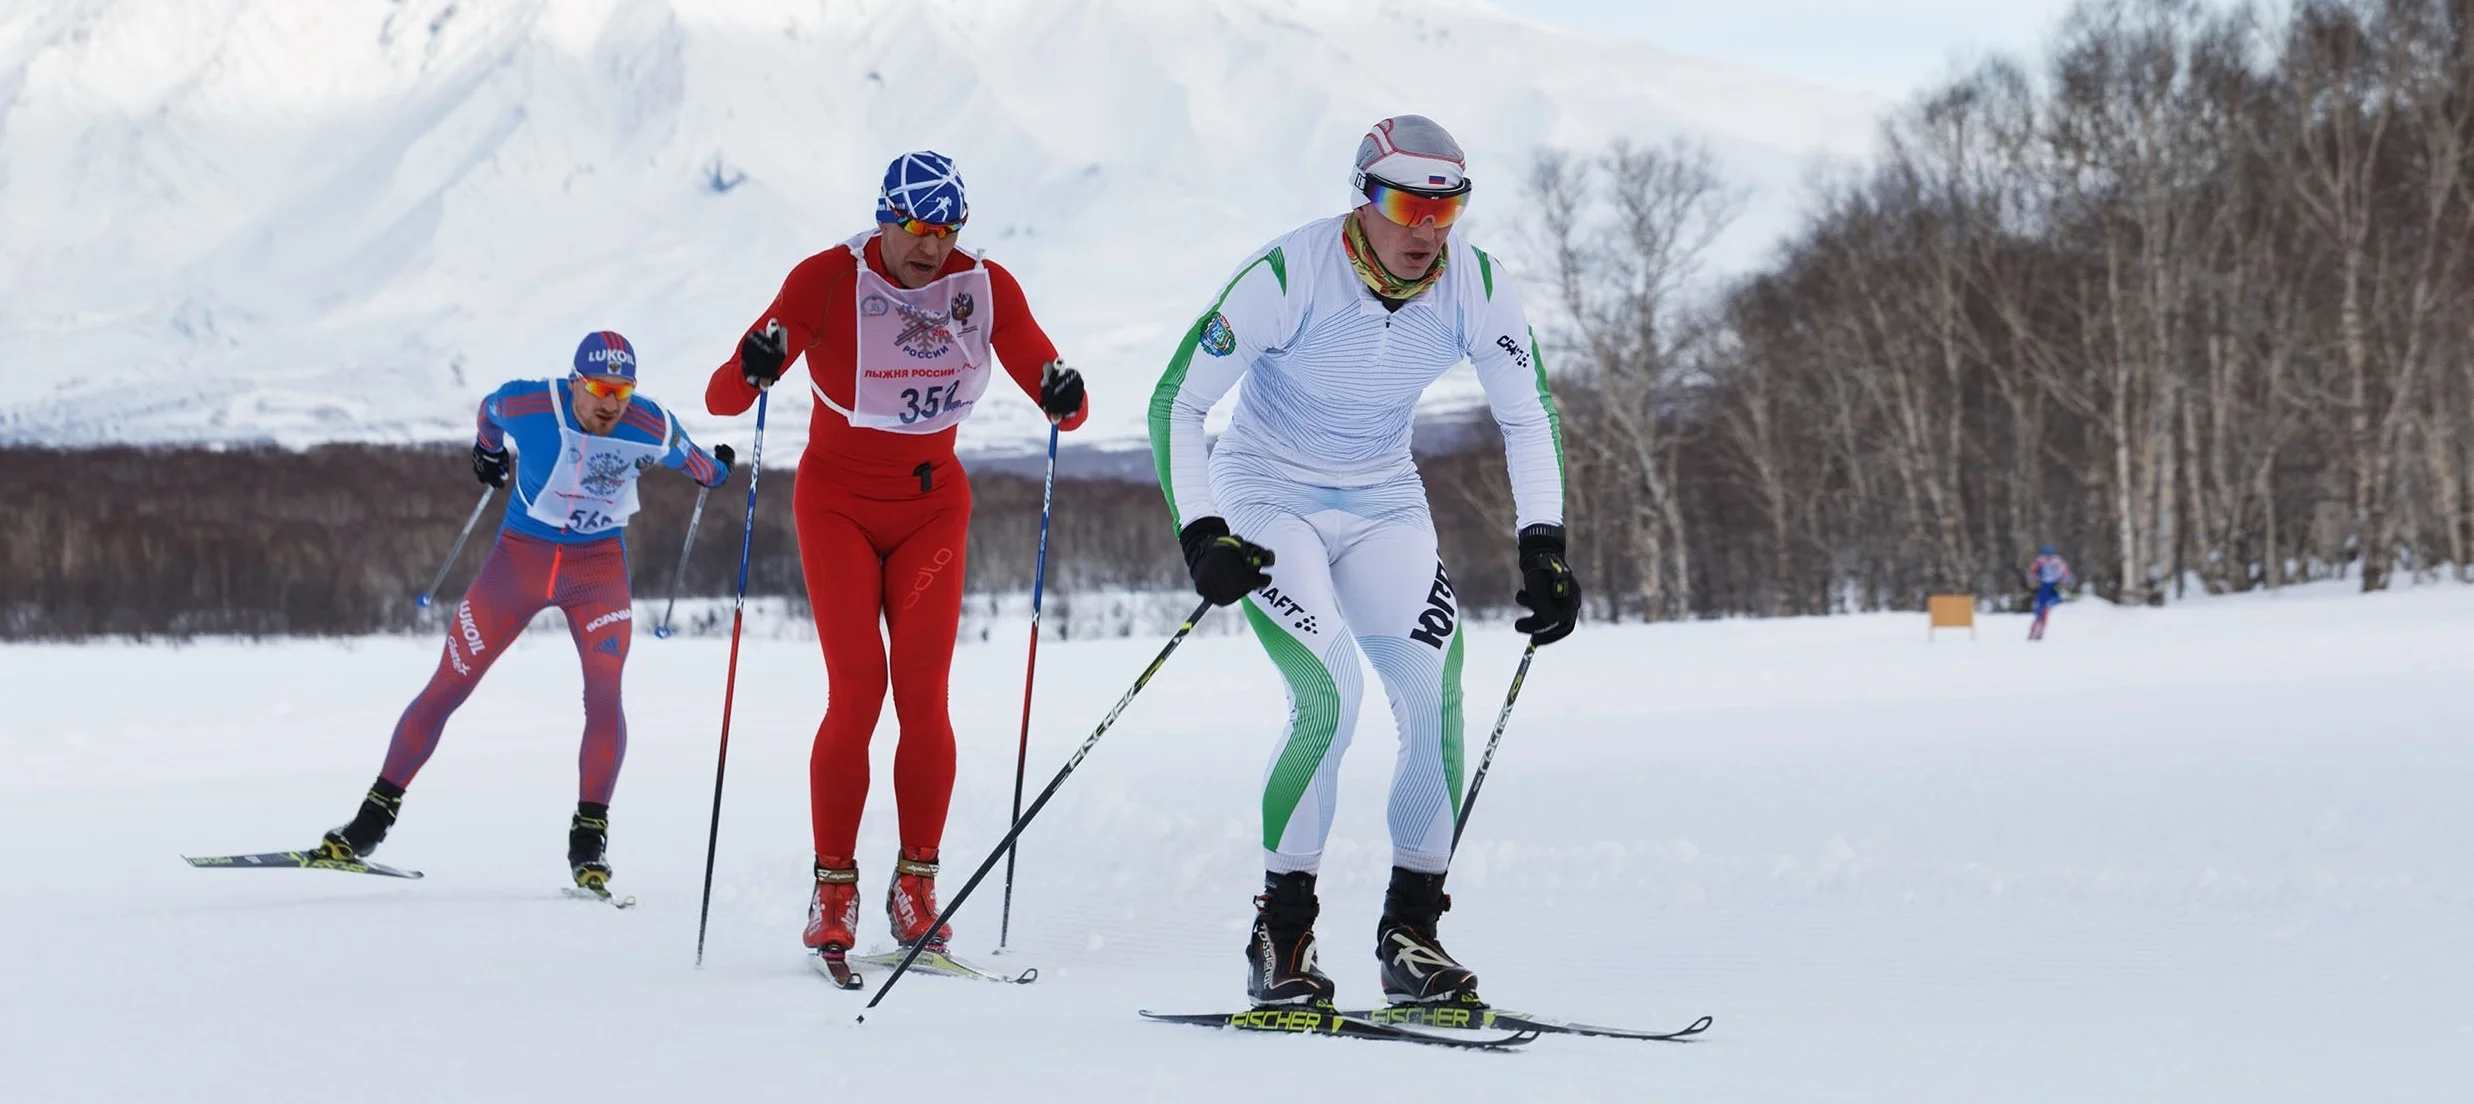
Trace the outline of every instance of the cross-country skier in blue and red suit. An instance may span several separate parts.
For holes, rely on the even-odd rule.
[[[611,870],[606,860],[607,811],[627,745],[620,681],[631,638],[632,601],[622,532],[638,506],[635,480],[654,463],[675,468],[709,489],[727,481],[734,456],[727,444],[707,453],[692,442],[663,408],[635,393],[637,366],[633,347],[616,332],[598,331],[582,340],[566,379],[517,380],[505,384],[481,402],[471,464],[478,480],[492,487],[516,486],[494,547],[454,613],[441,659],[430,681],[399,718],[382,770],[351,823],[326,833],[319,849],[328,857],[347,860],[368,854],[388,834],[407,787],[437,746],[443,727],[503,651],[542,609],[555,605],[564,612],[583,667],[585,712],[578,805],[570,826],[569,861],[576,885],[606,895]]]
[[[2057,555],[2054,545],[2048,543],[2041,546],[2039,556],[2025,572],[2027,579],[2035,588],[2033,603],[2033,618],[2029,635],[2031,641],[2041,640],[2045,630],[2049,610],[2062,602],[2061,588],[2075,585],[2075,578],[2067,562]]]

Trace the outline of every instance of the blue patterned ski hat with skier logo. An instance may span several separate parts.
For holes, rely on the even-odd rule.
[[[581,377],[617,378],[633,382],[637,377],[636,357],[630,343],[615,331],[595,331],[585,337],[576,350],[573,362],[574,375]]]
[[[888,167],[881,186],[876,215],[880,223],[898,222],[906,216],[921,222],[950,225],[964,222],[969,215],[963,184],[950,159],[932,151],[917,151],[898,156]]]

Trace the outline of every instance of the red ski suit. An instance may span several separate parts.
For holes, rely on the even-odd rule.
[[[910,435],[852,425],[844,415],[819,402],[795,483],[795,515],[804,576],[827,669],[829,698],[811,756],[811,800],[815,848],[820,857],[852,859],[869,779],[868,746],[890,681],[900,732],[894,771],[901,846],[931,854],[939,847],[954,778],[955,744],[948,708],[949,673],[962,599],[971,493],[954,451],[955,430]],[[858,259],[839,244],[798,264],[750,333],[778,320],[795,363],[803,353],[810,377],[833,403],[852,410],[859,333],[855,297]],[[1036,402],[1043,366],[1057,358],[1057,350],[1033,317],[1017,280],[991,261],[990,343],[1007,374]],[[734,353],[710,378],[706,398],[710,413],[735,416],[757,400]],[[873,237],[863,250],[875,274],[895,282]],[[973,259],[957,248],[937,275],[941,278],[970,268]],[[1075,429],[1087,416],[1088,403],[1060,426]]]

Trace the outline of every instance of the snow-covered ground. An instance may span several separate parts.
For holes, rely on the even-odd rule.
[[[1920,615],[1589,629],[1542,654],[1471,825],[1443,934],[1500,1003],[1560,1016],[1663,1027],[1714,1014],[1707,1040],[1686,1046],[1548,1037],[1513,1055],[1220,1033],[1140,1022],[1134,1009],[1213,1010],[1241,1002],[1241,934],[1257,879],[1257,778],[1281,709],[1272,667],[1244,637],[1195,638],[1107,737],[1025,840],[1011,954],[989,961],[1043,970],[1027,988],[908,978],[865,1025],[798,957],[807,876],[806,746],[823,698],[821,662],[803,641],[757,640],[745,654],[707,965],[691,965],[725,645],[640,636],[630,675],[631,755],[613,815],[614,862],[642,907],[628,914],[558,896],[579,709],[569,644],[538,633],[511,653],[453,724],[380,858],[429,871],[416,883],[314,872],[193,871],[177,856],[298,845],[351,812],[397,711],[432,663],[431,641],[1,648],[0,1098],[15,1100],[1053,1099],[2422,1100],[2461,1098],[2474,1042],[2474,589],[2442,588],[2368,597],[2312,588],[2152,611],[2067,606],[2045,644],[2025,645],[2017,617],[1927,644]],[[1390,735],[1373,696],[1325,872],[1325,961],[1352,1002],[1375,997],[1368,944],[1388,859],[1379,816]],[[964,749],[949,840],[948,889],[1000,833],[1009,796],[1020,635],[961,650],[955,706]],[[1032,785],[1047,777],[1158,645],[1132,638],[1045,649]],[[1473,743],[1495,710],[1518,640],[1492,628],[1471,641]],[[871,903],[890,870],[889,731],[861,847]],[[996,941],[993,889],[960,912],[958,951],[984,957]]]

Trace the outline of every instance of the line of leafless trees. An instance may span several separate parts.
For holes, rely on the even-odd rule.
[[[480,494],[462,448],[336,445],[305,450],[83,449],[0,448],[0,639],[73,639],[99,635],[320,635],[420,629],[425,621],[412,599],[430,581]],[[1163,502],[1152,486],[1116,481],[1062,480],[1056,493],[1049,582],[1052,593],[1173,588],[1185,581]],[[973,477],[975,508],[966,579],[974,593],[1027,591],[1034,567],[1041,487],[1036,479],[983,472]],[[639,484],[643,507],[626,534],[631,580],[638,601],[657,601],[668,592],[694,499],[691,482],[658,470]],[[768,471],[756,516],[748,585],[751,595],[805,600],[791,509],[795,471]],[[745,482],[737,477],[710,500],[682,591],[690,597],[729,596],[736,585]],[[477,572],[508,496],[501,492],[440,590],[449,606]]]
[[[1651,619],[1916,607],[1928,593],[1970,592],[2005,602],[2039,543],[2056,543],[2100,593],[2128,603],[2350,575],[2379,590],[2399,572],[2464,574],[2474,548],[2474,34],[2463,0],[2302,0],[2271,15],[2180,0],[2091,0],[2073,15],[2038,71],[1998,58],[1918,98],[1884,123],[1883,154],[1868,167],[1818,181],[1807,221],[1760,270],[1715,286],[1701,265],[1739,200],[1706,153],[1680,144],[1542,156],[1531,175],[1532,211],[1523,287],[1546,343],[1564,420],[1575,561],[1600,617]],[[166,633],[344,633],[413,626],[411,603],[474,500],[457,449],[338,447],[302,452],[0,449],[0,638]],[[1156,487],[1069,479],[1058,490],[1051,593],[1177,589],[1185,582]],[[1515,579],[1501,451],[1485,442],[1423,459],[1441,541],[1469,609],[1506,609]],[[978,476],[969,586],[983,595],[1028,589],[1038,516],[1038,482],[992,471]],[[655,472],[629,541],[638,596],[666,588],[693,488]],[[758,517],[751,594],[801,596],[786,471]],[[709,517],[685,591],[722,596],[736,580],[737,534]],[[479,558],[476,548],[444,589],[456,594]]]
[[[2177,0],[2087,2],[2068,20],[2041,73],[1997,58],[1917,99],[1885,123],[1883,157],[1864,171],[1820,182],[1808,221],[1763,270],[1696,299],[1697,265],[1737,199],[1705,153],[1683,145],[1542,157],[1531,177],[1538,211],[1595,213],[1534,224],[1531,256],[1548,261],[1541,314],[1560,370],[1579,563],[1608,615],[1656,618],[1915,607],[1930,592],[2009,596],[2039,543],[2056,543],[2102,595],[2149,603],[2188,586],[2218,593],[2356,573],[2364,590],[2389,587],[2394,572],[2466,571],[2474,526],[2474,200],[2474,32],[2460,0],[2306,0],[2271,16]],[[1492,494],[1496,475],[1470,469],[1452,483],[1460,498]]]

